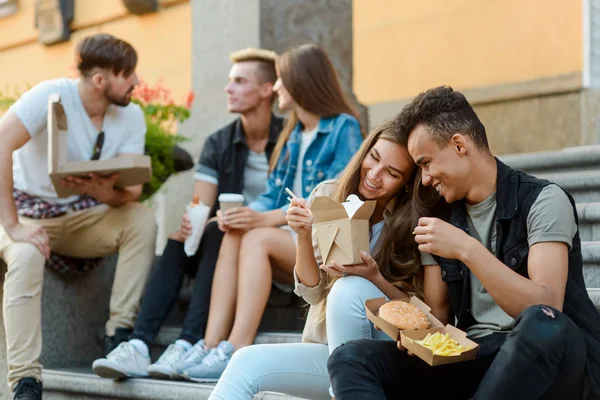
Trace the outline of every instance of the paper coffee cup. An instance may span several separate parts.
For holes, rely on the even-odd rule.
[[[220,204],[220,208],[222,212],[224,212],[230,209],[239,207],[243,206],[244,201],[244,197],[242,194],[228,193],[222,193],[218,198]]]

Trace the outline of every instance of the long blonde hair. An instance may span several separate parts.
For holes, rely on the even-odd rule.
[[[405,187],[400,189],[395,196],[394,208],[391,215],[387,218],[378,243],[373,256],[384,278],[398,288],[408,294],[423,298],[423,273],[420,260],[420,253],[412,232],[420,217],[433,215],[439,212],[439,196],[436,191],[431,188],[420,185],[420,169],[415,167],[415,171],[407,182]],[[358,190],[361,177],[361,169],[363,162],[379,139],[384,139],[405,147],[407,145],[405,136],[398,132],[393,121],[389,121],[380,125],[369,134],[358,151],[340,176],[333,197],[336,201],[342,202],[351,194],[360,195]],[[326,274],[326,287],[327,293],[338,278]],[[325,308],[324,306],[319,319],[325,321]]]
[[[322,49],[313,44],[305,44],[291,49],[282,54],[277,60],[276,65],[279,76],[283,84],[295,102],[303,109],[320,117],[329,117],[344,113],[351,115],[358,119],[358,115],[345,97],[341,89],[337,74],[330,59]],[[292,110],[274,148],[269,166],[270,171],[274,170],[286,143],[298,122],[297,114]]]

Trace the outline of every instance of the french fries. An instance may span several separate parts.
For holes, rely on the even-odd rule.
[[[459,355],[468,349],[461,345],[453,339],[452,339],[448,333],[442,334],[439,332],[433,333],[435,334],[428,333],[424,339],[420,340],[415,340],[415,342],[431,350],[435,355],[448,356],[454,356]]]

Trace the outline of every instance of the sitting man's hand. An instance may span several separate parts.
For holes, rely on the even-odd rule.
[[[465,248],[469,245],[471,237],[460,229],[440,219],[428,217],[423,217],[419,219],[419,224],[414,230],[415,240],[418,244],[419,251],[429,253],[446,258],[460,260],[465,252]]]
[[[105,177],[92,173],[87,178],[83,178],[71,176],[66,178],[61,181],[61,186],[63,187],[72,189],[81,194],[85,194],[103,203],[110,203],[114,195],[114,187],[119,178],[119,174],[115,173]]]
[[[50,256],[50,249],[49,238],[44,228],[37,225],[25,225],[18,223],[12,226],[4,228],[8,236],[15,242],[25,242],[33,244],[44,256],[47,260]]]
[[[223,225],[228,227],[229,229],[248,230],[261,226],[261,224],[264,220],[262,213],[251,209],[248,207],[238,207],[227,210],[225,213],[220,214]]]

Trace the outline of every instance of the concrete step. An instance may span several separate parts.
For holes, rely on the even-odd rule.
[[[131,379],[117,382],[97,377],[88,367],[87,369],[65,369],[59,370],[47,369],[43,371],[44,383],[44,399],[49,400],[91,400],[108,399],[135,400],[203,400],[208,398],[214,386],[210,384],[199,384],[180,381],[175,381],[144,379]],[[286,395],[274,393],[261,393],[255,396],[255,400],[303,400],[298,398]],[[271,339],[270,343],[277,339],[279,343],[298,339],[298,335],[288,334],[281,335],[276,339],[271,335],[262,335],[262,340]],[[592,300],[600,311],[600,288],[590,288],[588,291]],[[161,334],[161,340],[172,340],[174,334],[173,329],[165,329]]]
[[[580,237],[582,241],[600,241],[600,202],[595,202],[591,203],[577,203],[577,209],[579,220]]]
[[[44,398],[52,400],[67,400],[130,399],[159,400],[173,399],[182,400],[191,399],[200,400],[208,398],[214,386],[213,384],[199,384],[182,381],[165,381],[149,379],[133,379],[117,382],[100,378],[95,375],[90,366],[83,368],[44,369]],[[182,328],[173,326],[164,326],[156,337],[156,345],[152,350],[152,361],[157,360],[164,348],[176,340]],[[296,343],[301,342],[301,333],[295,332],[269,332],[258,334],[255,343],[259,344],[282,343]],[[275,400],[293,400],[298,398],[279,394],[267,393],[262,393],[254,399]]]
[[[259,326],[259,332],[303,331],[307,308],[303,307],[306,303],[302,299],[293,293],[286,293],[273,286],[269,297],[268,302]],[[173,309],[165,322],[168,325],[182,325],[190,302],[193,291],[193,280],[185,280],[179,297],[178,306]]]
[[[301,332],[259,332],[255,340],[254,344],[265,344],[288,343],[301,343]],[[167,346],[175,341],[178,337],[182,327],[174,326],[165,326],[160,331],[155,340],[155,343],[162,346]]]
[[[154,346],[151,350],[151,357],[153,361],[158,359],[166,347],[175,342],[177,339],[181,331],[181,326],[164,326],[159,332],[155,340]],[[255,340],[254,344],[265,344],[288,343],[300,343],[302,335],[301,332],[259,332]]]
[[[109,399],[132,400],[207,400],[214,387],[214,384],[201,384],[179,381],[174,381],[147,379],[130,379],[116,382],[111,380],[98,378],[91,370],[73,369],[75,370],[45,370],[43,374],[44,384],[44,400],[90,400]],[[264,392],[257,395],[254,399],[267,400],[303,400],[296,397],[281,394]]]
[[[591,146],[579,146],[553,151],[540,152],[505,155],[498,157],[506,164],[514,168],[521,169],[531,174],[536,175],[543,173],[554,172],[567,172],[572,171],[595,170],[600,169],[600,145],[595,145]]]
[[[600,241],[591,241],[589,242],[582,242],[583,271],[586,287],[591,288],[600,288]]]
[[[570,172],[560,172],[542,173],[536,174],[537,177],[549,180],[560,185],[564,189],[568,191],[578,203],[595,202],[600,198],[600,169],[593,170]]]

